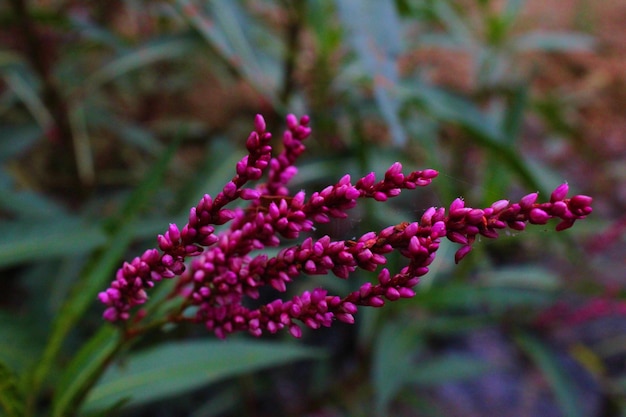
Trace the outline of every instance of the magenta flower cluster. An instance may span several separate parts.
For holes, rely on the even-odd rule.
[[[527,224],[544,224],[553,218],[560,219],[556,230],[563,230],[592,212],[591,198],[582,194],[567,198],[568,187],[565,183],[554,190],[548,203],[537,203],[538,193],[529,194],[516,203],[501,200],[484,209],[466,207],[463,200],[457,198],[448,208],[430,208],[416,221],[392,225],[378,232],[369,232],[354,240],[334,240],[327,235],[317,239],[308,236],[301,243],[281,249],[275,257],[261,252],[263,248],[278,247],[314,229],[315,224],[326,223],[332,218],[344,219],[360,198],[371,198],[380,202],[399,195],[402,190],[428,185],[438,172],[430,169],[403,174],[401,163],[394,163],[378,181],[373,172],[353,183],[349,175],[307,198],[303,191],[290,196],[287,185],[296,172],[295,162],[305,149],[303,142],[311,133],[308,117],[287,116],[282,152],[272,158],[271,136],[262,117],[257,114],[254,124],[255,128],[246,141],[248,154],[237,163],[235,175],[214,198],[206,194],[196,206],[191,208],[187,224],[180,228],[172,223],[164,234],[158,236],[158,249],[147,250],[143,255],[123,264],[109,288],[99,294],[100,301],[107,306],[103,318],[112,322],[129,320],[132,307],[144,304],[148,298],[147,291],[161,280],[179,277],[175,291],[182,301],[180,313],[170,320],[202,323],[220,338],[237,331],[247,331],[255,336],[287,329],[294,337],[301,337],[301,324],[313,329],[330,326],[334,320],[352,324],[359,306],[381,307],[387,302],[415,296],[414,288],[435,258],[442,237],[461,245],[455,256],[456,263],[469,253],[478,235],[496,239],[500,229],[523,230]],[[257,308],[246,307],[245,298],[258,299],[260,287],[268,286],[285,293],[289,284],[302,275],[325,275],[331,273],[344,280],[359,268],[368,271],[378,271],[376,282],[366,282],[356,291],[343,296],[329,294],[326,289],[319,288],[307,291],[288,300],[279,299]],[[391,252],[397,252],[407,259],[406,266],[394,274],[383,266]],[[249,201],[246,207],[230,209],[226,206],[238,199]],[[215,227],[229,222],[229,228],[217,234]],[[251,186],[250,182],[260,180],[267,173],[266,182]]]

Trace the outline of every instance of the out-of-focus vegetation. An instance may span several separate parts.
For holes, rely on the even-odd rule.
[[[598,27],[611,15],[591,2],[580,1],[548,10],[522,0],[272,1],[123,0],[100,2],[10,0],[0,5],[0,407],[7,416],[57,415],[194,416],[489,416],[626,416],[624,245],[626,190],[624,122],[611,131],[611,110],[619,107],[619,71],[603,64],[613,45]],[[460,268],[452,268],[453,251],[444,249],[414,299],[357,316],[357,325],[307,333],[302,342],[276,337],[261,341],[241,336],[221,343],[200,328],[172,327],[153,333],[123,353],[88,394],[82,391],[94,377],[93,366],[116,345],[117,332],[101,320],[102,307],[95,301],[123,260],[151,246],[170,222],[183,223],[189,209],[205,193],[215,194],[232,174],[234,164],[243,154],[252,115],[262,112],[275,132],[288,112],[311,115],[314,132],[293,188],[314,189],[336,182],[344,174],[382,173],[394,160],[414,169],[433,168],[442,173],[432,186],[383,206],[363,205],[348,223],[333,224],[321,231],[343,239],[390,224],[417,219],[426,207],[442,205],[461,195],[477,207],[506,196],[514,199],[534,190],[545,193],[566,179],[575,191],[594,196],[596,211],[589,219],[561,235],[538,230],[479,244]],[[319,285],[357,289],[358,283],[320,279],[295,284],[294,291]],[[600,115],[588,103],[607,110]]]

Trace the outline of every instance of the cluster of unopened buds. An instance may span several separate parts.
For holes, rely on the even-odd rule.
[[[262,252],[264,248],[278,247],[313,230],[316,224],[327,223],[333,218],[344,219],[360,198],[370,198],[380,202],[399,195],[402,190],[428,185],[438,173],[430,169],[403,174],[401,163],[394,163],[379,180],[373,172],[353,183],[349,175],[307,198],[303,191],[290,196],[287,185],[298,169],[293,165],[305,149],[303,142],[311,133],[308,115],[299,119],[292,115],[287,115],[282,152],[274,157],[264,119],[257,114],[254,124],[255,128],[246,141],[248,154],[237,163],[235,175],[214,198],[206,194],[190,211],[187,224],[180,228],[172,223],[164,234],[158,236],[158,249],[147,250],[143,255],[123,264],[109,288],[98,295],[106,307],[104,318],[112,322],[123,322],[131,318],[131,308],[144,304],[148,299],[147,291],[163,279],[178,277],[175,294],[181,298],[181,310],[169,320],[201,323],[221,338],[236,331],[247,331],[255,336],[287,329],[295,338],[302,335],[301,324],[313,329],[330,326],[335,320],[351,324],[359,306],[381,307],[387,302],[415,296],[414,289],[433,261],[443,237],[461,245],[454,256],[457,263],[469,253],[477,236],[495,238],[502,229],[523,230],[527,224],[545,224],[552,218],[561,219],[555,228],[562,231],[592,212],[590,196],[577,195],[567,199],[568,187],[565,183],[553,191],[549,202],[537,203],[538,193],[529,194],[516,203],[501,199],[485,209],[467,208],[461,198],[453,201],[448,210],[434,207],[426,210],[419,220],[390,226],[378,232],[369,232],[354,240],[334,240],[328,236],[318,238],[306,237],[301,243],[283,248],[274,257]],[[285,292],[289,284],[303,275],[325,275],[331,273],[344,280],[359,269],[372,272],[378,270],[376,282],[366,282],[356,291],[343,296],[329,294],[326,289],[319,288],[307,291],[288,300],[279,299],[256,308],[246,307],[245,299],[259,299],[259,288],[269,285],[279,292]],[[406,258],[406,265],[395,273],[380,267],[386,263],[386,255],[396,251]],[[248,201],[246,208],[227,208],[228,204],[240,199]],[[229,222],[229,228],[216,234],[215,227]],[[266,175],[266,181],[255,186],[250,184]]]

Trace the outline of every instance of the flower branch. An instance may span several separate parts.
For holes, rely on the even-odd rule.
[[[515,204],[503,199],[484,209],[466,207],[462,199],[455,199],[448,209],[431,207],[416,221],[390,226],[378,232],[369,232],[354,240],[334,240],[327,235],[317,239],[308,236],[299,244],[285,247],[273,258],[257,251],[283,244],[313,230],[315,224],[326,223],[332,218],[344,219],[360,198],[371,198],[381,203],[400,194],[402,190],[428,185],[438,173],[430,169],[403,174],[401,163],[394,163],[379,181],[372,172],[353,184],[349,175],[307,198],[303,191],[289,196],[288,183],[297,173],[296,162],[305,149],[303,142],[310,136],[309,118],[289,115],[281,153],[272,158],[271,137],[261,116],[256,116],[253,130],[246,142],[248,154],[236,164],[236,174],[213,199],[207,194],[190,211],[188,223],[180,229],[172,223],[165,233],[157,238],[159,249],[151,249],[121,267],[110,287],[98,295],[106,307],[104,318],[112,322],[128,320],[132,308],[145,303],[148,298],[147,291],[162,279],[178,278],[175,295],[181,298],[181,310],[168,320],[200,323],[221,338],[233,332],[246,331],[255,336],[287,329],[294,337],[301,337],[301,324],[313,329],[330,326],[335,320],[353,324],[359,306],[381,307],[387,302],[415,296],[414,288],[435,258],[442,237],[461,245],[454,256],[457,263],[470,253],[478,235],[496,239],[501,229],[524,230],[527,224],[545,224],[552,219],[559,219],[556,230],[564,230],[591,213],[592,198],[581,194],[567,199],[568,187],[566,183],[554,189],[549,202],[538,203],[538,193],[528,194]],[[356,291],[344,296],[330,294],[323,287],[307,291],[286,301],[278,299],[258,308],[245,307],[245,298],[258,299],[260,287],[269,286],[282,293],[301,275],[324,275],[332,273],[339,278],[346,279],[358,269],[373,272],[386,264],[388,253],[399,252],[406,260],[406,265],[394,274],[386,268],[379,269],[376,283],[366,282]],[[225,206],[238,199],[250,201],[247,207],[230,210]],[[214,226],[229,223],[229,229],[216,235]],[[267,172],[267,181],[252,187],[247,183],[259,180]],[[185,260],[192,258],[187,267]]]

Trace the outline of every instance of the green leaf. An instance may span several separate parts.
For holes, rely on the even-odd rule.
[[[31,147],[42,137],[42,130],[38,125],[31,123],[32,124],[14,125],[13,126],[7,125],[0,128],[0,162],[3,162],[18,156]]]
[[[82,399],[102,373],[120,347],[120,330],[108,324],[101,327],[99,332],[88,341],[74,357],[63,373],[56,388],[52,406],[52,416],[62,417],[73,413]]]
[[[122,37],[114,32],[104,27],[100,26],[93,20],[89,18],[83,18],[79,15],[71,17],[70,23],[73,30],[80,33],[81,39],[87,44],[93,43],[109,47],[117,51],[128,49],[128,42],[124,41]]]
[[[133,221],[141,210],[150,202],[150,197],[160,188],[170,160],[173,156],[178,145],[178,141],[174,141],[154,164],[144,180],[132,193],[120,211],[119,215],[111,220],[111,236],[105,248],[90,259],[81,278],[74,286],[70,295],[55,318],[50,337],[43,354],[33,375],[30,394],[34,396],[50,371],[67,335],[82,317],[89,306],[95,302],[97,294],[105,287],[107,281],[113,278],[115,269],[131,241],[134,235]],[[70,407],[70,403],[60,403]],[[63,413],[63,406],[58,411]]]
[[[576,51],[587,52],[591,50],[594,44],[594,40],[592,36],[572,32],[568,33],[557,33],[551,32],[547,33],[537,32],[532,32],[519,36],[515,41],[515,48],[519,51],[531,51],[536,50],[547,51],[570,52]]]
[[[84,87],[87,93],[96,89],[104,84],[113,80],[131,71],[145,67],[164,60],[170,60],[182,57],[189,53],[194,43],[192,37],[186,36],[179,36],[177,37],[166,37],[153,40],[132,50],[126,51],[116,57],[109,63],[90,75],[85,81]]]
[[[0,170],[0,208],[9,213],[16,219],[27,219],[32,222],[34,218],[42,220],[47,219],[51,222],[57,221],[56,219],[65,216],[66,209],[50,198],[48,198],[41,193],[20,189],[14,183],[14,179],[5,172]]]
[[[108,128],[117,134],[122,141],[151,155],[158,155],[164,150],[164,146],[153,133],[137,124],[134,124],[109,114],[108,123],[109,121]]]
[[[348,29],[347,39],[356,53],[366,74],[373,79],[374,98],[382,115],[390,129],[394,144],[401,146],[406,143],[406,134],[398,116],[400,105],[395,89],[399,79],[397,60],[400,54],[404,49],[400,20],[393,2],[384,1],[359,3],[339,0],[337,4],[340,17],[344,26]]]
[[[19,389],[17,377],[3,362],[0,362],[0,407],[6,414],[7,417],[19,417],[24,416],[24,406],[25,406],[23,393]]]
[[[404,101],[407,105],[414,105],[428,112],[434,117],[443,122],[454,123],[468,132],[475,142],[499,158],[531,189],[537,190],[543,194],[546,194],[538,178],[516,149],[511,146],[505,134],[471,102],[446,92],[440,89],[421,84],[417,86],[412,84],[403,89]]]
[[[529,108],[529,88],[523,84],[518,86],[514,87],[508,103],[502,123],[501,129],[508,144],[512,144],[516,142],[520,134],[526,112]]]
[[[177,9],[180,14],[205,42],[211,52],[235,75],[245,79],[270,102],[276,107],[280,107],[274,90],[278,83],[276,76],[280,74],[277,66],[278,61],[267,56],[265,60],[260,59],[259,53],[270,45],[276,45],[281,41],[275,40],[267,41],[271,37],[269,31],[263,31],[255,25],[255,19],[249,19],[239,2],[223,1],[204,2],[204,6],[199,6],[188,0],[176,0]],[[266,39],[266,46],[261,44],[260,39]]]
[[[80,219],[64,217],[43,221],[23,221],[7,223],[0,223],[0,227],[3,232],[0,236],[0,267],[12,265],[27,261],[32,261],[72,255],[78,256],[103,245],[106,241],[106,236],[102,231],[100,225],[89,225]]]
[[[543,373],[551,386],[563,412],[565,417],[584,417],[583,408],[579,401],[579,393],[574,385],[572,376],[567,374],[566,370],[562,367],[559,358],[545,343],[528,333],[519,332],[514,339],[517,343],[535,363]]]
[[[200,340],[165,344],[155,348],[133,354],[126,358],[122,366],[109,369],[88,396],[85,405],[85,410],[100,409],[130,396],[129,404],[135,405],[174,396],[198,387],[238,375],[293,362],[298,360],[320,358],[320,351],[291,344],[280,344],[252,341],[230,341]]]
[[[523,288],[501,287],[484,287],[466,284],[445,284],[447,285],[434,286],[425,291],[418,291],[414,299],[416,303],[427,308],[438,310],[472,310],[487,307],[498,313],[515,307],[534,307],[545,306],[553,300],[553,294],[545,291],[536,291]]]
[[[545,268],[537,266],[518,266],[514,267],[506,267],[480,273],[481,281],[491,287],[518,288],[522,288],[549,291],[557,290],[560,286],[560,280],[558,276]]]
[[[32,366],[41,350],[44,340],[40,330],[35,322],[35,318],[26,318],[11,312],[0,311],[0,353],[0,362],[8,365],[12,371],[19,373],[24,372]]]
[[[53,118],[38,93],[38,87],[35,82],[28,77],[26,72],[22,72],[15,69],[6,69],[3,74],[6,82],[24,104],[31,114],[33,118],[42,129],[42,130],[53,124]]]
[[[412,376],[408,381],[421,386],[429,386],[447,382],[473,378],[482,375],[490,369],[491,365],[476,358],[454,354],[447,354],[439,357],[432,358],[427,361],[420,362],[414,369]]]
[[[371,378],[375,394],[375,406],[378,415],[384,415],[389,404],[401,388],[412,378],[415,367],[413,359],[423,348],[423,340],[411,326],[395,321],[386,323],[378,334],[373,353],[373,361]]]
[[[438,19],[446,28],[448,32],[458,45],[468,48],[474,48],[478,42],[477,41],[471,29],[453,7],[446,1],[437,0],[432,2],[433,11]]]

